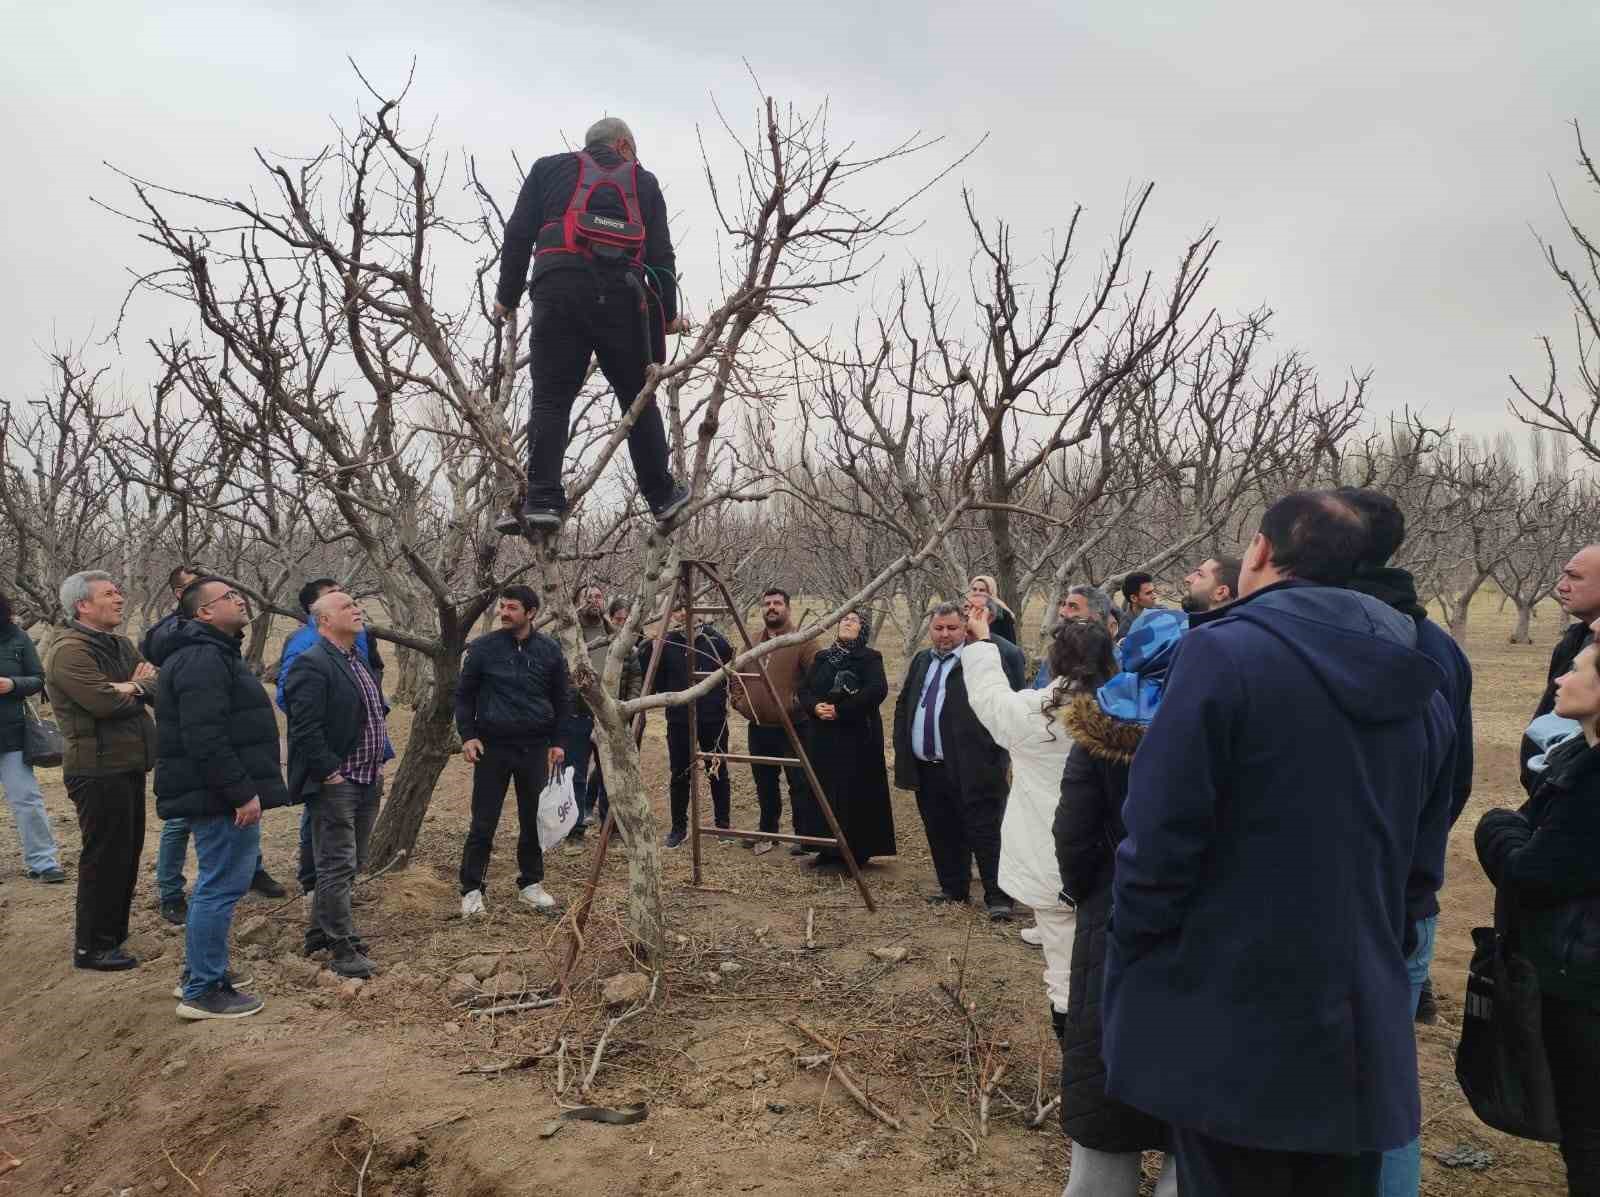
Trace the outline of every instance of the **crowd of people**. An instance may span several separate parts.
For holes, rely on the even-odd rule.
[[[685,842],[692,768],[705,769],[715,828],[732,827],[729,710],[743,717],[761,832],[778,835],[820,870],[844,868],[826,812],[859,863],[898,853],[889,782],[914,793],[932,861],[932,904],[971,904],[974,874],[987,918],[1004,922],[1025,905],[1062,1054],[1062,1119],[1073,1145],[1067,1197],[1137,1193],[1142,1151],[1167,1152],[1157,1194],[1417,1194],[1420,1183],[1420,1102],[1413,1022],[1424,1010],[1448,837],[1473,785],[1471,669],[1459,646],[1429,619],[1409,574],[1390,565],[1406,534],[1398,505],[1375,491],[1292,493],[1271,506],[1241,556],[1211,555],[1186,575],[1179,611],[1165,607],[1148,574],[1123,579],[1120,610],[1097,586],[1066,587],[1039,666],[1031,672],[994,577],[975,576],[963,601],[934,605],[884,728],[890,683],[865,610],[846,612],[826,646],[816,637],[767,654],[762,684],[734,671],[693,705],[667,708],[669,849]],[[145,832],[147,774],[162,824],[156,886],[162,915],[186,929],[177,1014],[192,1019],[246,1017],[263,1005],[229,961],[233,908],[249,889],[283,894],[261,861],[260,818],[273,807],[302,805],[298,879],[308,901],[305,949],[348,978],[376,971],[352,908],[390,758],[382,659],[359,604],[334,578],[312,579],[298,596],[307,619],[284,646],[275,695],[288,723],[285,761],[272,701],[241,653],[250,606],[232,582],[186,563],[170,575],[177,606],[135,645],[122,634],[126,598],[112,575],[90,570],[67,578],[45,661],[0,599],[0,779],[18,827],[28,877],[49,885],[66,879],[23,742],[28,698],[46,693],[63,739],[63,777],[80,826],[74,965],[107,972],[138,967],[125,945]],[[1527,805],[1487,813],[1476,828],[1477,853],[1500,898],[1501,919],[1541,981],[1544,1033],[1571,1193],[1600,1193],[1600,867],[1594,854],[1600,781],[1600,544],[1567,562],[1556,596],[1575,621],[1561,639],[1520,755]],[[459,879],[463,917],[485,912],[490,858],[508,787],[518,802],[517,899],[538,912],[555,911],[536,825],[537,798],[555,768],[572,767],[581,828],[606,816],[604,775],[592,751],[593,717],[574,690],[558,643],[537,629],[540,595],[515,584],[498,595],[496,629],[469,644],[455,695],[455,721],[474,780]],[[736,657],[725,635],[679,608],[666,616],[651,689],[681,691]],[[572,594],[581,636],[597,669],[629,622],[629,603],[586,584]],[[625,650],[619,697],[641,693],[657,643],[645,633]],[[796,631],[789,593],[773,586],[760,597],[763,641]],[[790,726],[814,767],[821,795],[791,757]],[[188,895],[182,867],[192,842],[198,867]],[[780,831],[785,787],[793,835]]]

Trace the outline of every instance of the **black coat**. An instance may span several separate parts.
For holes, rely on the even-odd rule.
[[[44,685],[44,669],[32,640],[20,626],[9,623],[0,628],[0,675],[12,680],[15,688],[0,697],[0,753],[19,751],[24,747],[24,700],[42,692]]]
[[[476,639],[468,647],[455,696],[455,719],[461,739],[515,743],[550,742],[558,733],[561,719],[571,713],[571,690],[565,658],[556,640],[536,631],[520,642],[509,629],[499,629]]]
[[[939,718],[939,733],[946,762],[965,801],[989,801],[1004,804],[1009,788],[1008,777],[1009,755],[997,745],[971,708],[959,659],[945,674],[946,697]],[[924,648],[913,657],[896,701],[894,718],[895,786],[912,791],[918,789],[917,760],[912,749],[913,724],[918,712],[922,689],[933,650]],[[1001,650],[1003,664],[1007,664],[1006,647],[1020,659],[1021,651],[1004,641],[991,637]],[[1009,681],[1012,672],[1009,666],[1005,670]],[[1013,680],[1013,689],[1023,688]]]
[[[1553,711],[1556,691],[1555,680],[1570,670],[1576,657],[1591,641],[1592,634],[1587,624],[1577,620],[1569,625],[1552,651],[1547,677],[1546,687],[1531,718],[1537,718]],[[1520,744],[1520,778],[1525,791],[1532,795],[1541,780],[1540,775],[1528,769],[1527,761],[1539,752],[1538,746],[1525,735]]]
[[[323,779],[337,773],[359,742],[368,716],[359,683],[350,664],[341,651],[320,635],[316,644],[296,656],[284,685],[288,721],[288,790],[293,802],[319,794]],[[382,698],[382,675],[374,673],[373,678]]]
[[[876,856],[895,855],[897,851],[880,708],[889,691],[881,653],[859,642],[847,653],[835,655],[832,649],[820,651],[797,693],[800,703],[810,716],[807,750],[824,793],[858,864]],[[798,834],[824,836],[833,834],[813,796],[796,795],[794,815]],[[816,716],[814,709],[818,703],[832,703],[837,716],[829,721]]]
[[[1163,1123],[1106,1095],[1106,1070],[1102,1052],[1102,1000],[1115,849],[1125,834],[1121,816],[1133,756],[1144,728],[1106,716],[1091,695],[1077,695],[1062,711],[1062,723],[1074,742],[1064,767],[1059,804],[1052,828],[1064,895],[1076,906],[1068,1009],[1062,1021],[1062,1124],[1069,1138],[1093,1150],[1120,1153],[1164,1148],[1168,1135]]]
[[[157,814],[164,819],[225,815],[257,798],[264,809],[286,805],[291,802],[282,777],[278,725],[267,692],[242,659],[239,637],[226,635],[203,621],[184,621],[176,625],[160,673],[156,695],[157,756],[154,777]]]
[[[140,654],[149,662],[158,668],[164,665],[167,657],[176,650],[180,642],[178,632],[187,621],[178,608],[159,620],[148,629],[140,643]]]
[[[1509,900],[1503,906],[1520,950],[1535,967],[1544,993],[1576,1002],[1600,1004],[1600,854],[1600,751],[1579,737],[1552,749],[1547,767],[1532,799],[1518,811],[1500,809],[1487,812],[1476,829],[1475,842],[1480,862],[1501,896]]]
[[[709,672],[733,660],[734,653],[728,641],[712,626],[704,625],[696,633],[694,662],[689,659],[686,634],[680,629],[669,632],[662,647],[662,652],[650,693],[676,692],[684,690],[695,684],[692,672]],[[696,720],[700,725],[725,723],[727,716],[727,684],[723,682],[696,701]],[[644,639],[636,650],[641,672],[647,670],[654,643],[654,639]],[[666,722],[670,724],[686,724],[688,717],[687,705],[666,708]]]

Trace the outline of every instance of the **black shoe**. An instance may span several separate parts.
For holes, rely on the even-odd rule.
[[[1014,905],[1008,901],[986,902],[986,912],[990,920],[996,922],[1009,921],[1014,915]]]
[[[797,857],[811,855],[815,850],[802,845],[797,844],[791,846],[788,851],[789,855]]]
[[[970,901],[968,895],[955,895],[941,890],[927,895],[925,899],[929,905],[951,904],[966,904]]]
[[[329,968],[340,977],[366,979],[374,975],[377,970],[376,965],[357,948],[354,941],[346,941],[335,949],[334,958],[330,961]]]
[[[658,525],[665,530],[671,523],[688,506],[691,497],[689,489],[679,484],[675,484],[668,498],[660,504],[651,504],[651,512]]]
[[[95,971],[124,971],[138,967],[140,961],[120,948],[100,949],[86,952],[82,951],[75,952],[74,963],[76,968]]]
[[[1438,1019],[1438,1009],[1430,978],[1422,988],[1414,1021],[1419,1024],[1431,1026],[1436,1024]]]
[[[175,926],[185,926],[188,906],[185,898],[181,896],[176,899],[160,903],[160,917],[166,922]]]
[[[229,969],[225,973],[221,984],[231,989],[237,990],[252,983],[254,978],[250,976],[241,976]],[[180,979],[173,991],[173,997],[182,999],[183,991],[189,980],[190,973],[185,967],[180,974]]]
[[[269,898],[281,899],[287,896],[287,889],[272,877],[265,869],[261,868],[256,871],[250,883],[250,890]]]
[[[67,879],[65,872],[57,866],[41,870],[28,870],[26,875],[30,879],[49,884],[57,884],[64,883]]]
[[[679,847],[686,839],[686,833],[682,831],[673,830],[666,837],[664,841],[664,848],[673,849]]]
[[[503,535],[518,535],[528,529],[549,532],[559,529],[565,514],[564,509],[548,505],[526,503],[517,513],[509,513],[497,520],[494,526],[495,531]]]
[[[306,931],[302,950],[302,954],[307,957],[311,956],[317,952],[325,950],[332,946],[331,942],[323,931],[319,928],[311,928]]]
[[[254,995],[239,992],[225,982],[211,988],[199,997],[181,1001],[176,1010],[178,1017],[190,1020],[221,1019],[234,1019],[250,1016],[260,1011],[264,1004],[261,998]]]

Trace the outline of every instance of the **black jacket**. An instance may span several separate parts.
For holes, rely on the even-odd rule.
[[[1518,811],[1498,809],[1485,814],[1475,831],[1475,844],[1481,865],[1507,903],[1503,907],[1518,948],[1535,967],[1545,994],[1589,1004],[1600,1002],[1600,858],[1594,847],[1600,843],[1600,751],[1578,736],[1551,751],[1548,765],[1532,799]]]
[[[946,697],[939,715],[939,733],[947,768],[951,769],[964,800],[1004,802],[1009,788],[1008,777],[1009,755],[996,744],[970,706],[959,660],[945,674]],[[893,732],[895,759],[895,786],[910,791],[918,788],[917,759],[912,750],[913,723],[918,713],[922,689],[933,650],[924,648],[914,656],[896,701]],[[992,636],[997,646],[1007,646],[1020,657],[1020,650]],[[1006,661],[1005,649],[1001,647],[1002,661]],[[1010,680],[1011,667],[1005,669]]]
[[[179,609],[175,609],[159,620],[148,629],[140,643],[140,654],[149,662],[158,668],[164,665],[166,659],[178,646],[177,632],[187,621]]]
[[[514,209],[505,227],[497,300],[507,308],[515,308],[520,300],[539,231],[545,224],[561,220],[578,182],[578,154],[569,152],[538,158],[524,181]],[[667,208],[657,177],[640,165],[637,171],[638,199],[646,232],[645,262],[658,280],[664,319],[669,323],[677,314],[675,257],[668,228]],[[551,271],[588,268],[587,260],[576,254],[554,253],[534,257],[531,285]],[[609,187],[593,194],[588,210],[595,214],[624,218],[623,204]],[[614,166],[623,159],[610,147],[594,147],[588,152],[603,166]]]
[[[1574,659],[1593,638],[1588,626],[1580,620],[1570,624],[1552,651],[1545,690],[1532,716],[1536,718],[1554,711],[1555,681],[1571,669]],[[1530,796],[1541,780],[1540,775],[1529,770],[1526,762],[1540,750],[1532,740],[1524,735],[1520,748],[1521,783]]]
[[[711,625],[703,625],[697,633],[695,640],[695,660],[691,665],[686,648],[686,636],[682,630],[669,631],[662,648],[662,654],[652,686],[651,693],[675,692],[687,689],[696,682],[691,675],[693,671],[707,672],[732,661],[734,654],[728,641]],[[725,723],[727,716],[727,685],[723,682],[696,702],[697,723],[703,724]],[[666,720],[670,725],[687,723],[688,713],[686,704],[666,709]],[[647,639],[641,642],[637,651],[642,671],[647,668],[654,641]]]
[[[1102,1000],[1115,850],[1126,833],[1120,813],[1128,790],[1130,764],[1143,735],[1142,726],[1108,717],[1091,695],[1079,694],[1061,712],[1061,721],[1074,742],[1064,768],[1053,830],[1064,895],[1076,904],[1076,929],[1072,949],[1068,1009],[1062,1021],[1062,1125],[1070,1138],[1094,1150],[1118,1153],[1162,1148],[1167,1135],[1163,1123],[1108,1096],[1102,1046]]]
[[[41,692],[44,687],[44,669],[32,640],[24,629],[12,623],[0,627],[0,677],[8,677],[14,684],[14,689],[0,697],[0,754],[22,750],[24,743],[24,700]]]
[[[239,637],[227,636],[205,622],[187,620],[175,625],[159,678],[156,697],[157,757],[154,778],[157,814],[164,819],[227,814],[256,798],[265,809],[289,804],[290,799],[281,774],[278,725],[267,692],[243,661]]]
[[[357,745],[366,723],[366,708],[354,670],[341,651],[320,635],[315,645],[298,654],[284,683],[288,728],[288,791],[293,802],[318,795],[323,779],[337,773]],[[382,674],[372,673],[382,699]]]
[[[520,642],[509,629],[500,629],[476,639],[468,647],[455,697],[455,719],[461,739],[506,742],[550,741],[558,732],[560,719],[571,712],[571,694],[567,666],[558,643],[550,637],[536,631]]]

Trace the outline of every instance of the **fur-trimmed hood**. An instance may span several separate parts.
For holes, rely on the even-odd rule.
[[[1144,726],[1114,718],[1106,714],[1093,694],[1077,693],[1058,711],[1058,717],[1075,743],[1081,744],[1090,755],[1098,759],[1126,764],[1131,762],[1146,730]]]

